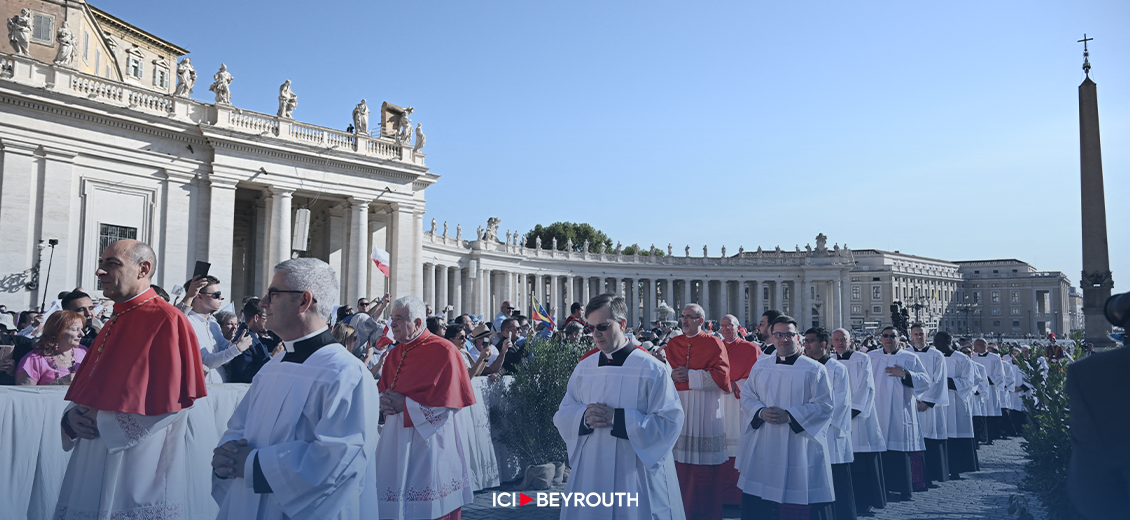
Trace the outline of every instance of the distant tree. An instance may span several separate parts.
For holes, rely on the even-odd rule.
[[[537,237],[541,238],[543,249],[552,249],[553,238],[557,238],[557,250],[565,250],[568,240],[572,240],[573,252],[582,252],[585,240],[589,241],[589,253],[611,252],[613,248],[613,242],[606,234],[586,223],[556,222],[548,226],[536,225],[534,229],[527,234],[525,246],[531,248],[535,247]]]
[[[651,254],[650,248],[646,249],[641,247],[637,244],[633,244],[624,248],[621,252],[625,255],[634,255],[636,250],[639,249],[639,256],[650,256]],[[660,257],[665,256],[664,252],[657,248],[655,251],[655,256]]]

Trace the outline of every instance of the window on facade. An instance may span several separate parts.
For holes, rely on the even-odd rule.
[[[100,224],[99,241],[98,258],[101,258],[102,254],[107,247],[114,242],[123,239],[137,239],[137,228],[107,224]],[[102,289],[100,281],[96,283],[98,290]]]
[[[1018,307],[1012,307],[1010,311],[1012,315],[1020,315],[1022,310]]]
[[[89,32],[84,31],[83,55],[84,62],[89,60],[89,47],[90,39]]]
[[[994,303],[1000,303],[1000,291],[991,291],[991,302]]]
[[[1001,325],[1001,321],[999,320],[994,320],[993,322],[993,326],[995,327],[999,327]]]
[[[852,304],[851,309],[852,314],[861,314],[862,312],[862,306],[860,305],[853,305]]]
[[[100,49],[96,49],[95,56],[95,60],[94,73],[97,77],[100,67],[101,69],[101,53]]]
[[[873,281],[877,282],[880,281],[881,281],[879,277],[873,277]]]
[[[768,287],[764,287],[766,288],[763,288],[763,301],[768,301],[770,297],[769,291]]]
[[[1020,320],[1018,319],[1014,319],[1012,325],[1014,329],[1019,329],[1020,325]]]
[[[873,306],[872,309],[872,313],[875,314],[882,314],[882,308],[879,306]]]
[[[163,88],[168,88],[168,72],[160,67],[154,67],[154,85]]]
[[[53,18],[49,16],[39,14],[35,14],[33,22],[33,32],[32,37],[34,40],[50,44],[54,33],[53,26]]]
[[[143,66],[142,61],[138,58],[130,56],[129,61],[128,74],[133,77],[140,79],[143,75]]]
[[[979,270],[976,270],[975,269],[974,274],[978,274],[980,273]]]
[[[853,278],[855,277],[851,278],[851,282],[859,282],[860,280],[860,278]]]
[[[872,286],[872,300],[882,300],[882,290],[881,286]]]
[[[993,315],[1001,315],[1001,308],[997,307],[993,307],[991,311]]]
[[[851,288],[851,300],[861,300],[861,287],[857,285],[853,285]]]
[[[901,287],[897,286],[895,288],[894,294],[894,298],[897,300],[901,298]]]
[[[1011,291],[1011,302],[1014,303],[1019,303],[1020,301],[1020,292],[1018,291]]]
[[[980,303],[980,292],[978,291],[973,291],[972,293],[973,299],[973,303]]]

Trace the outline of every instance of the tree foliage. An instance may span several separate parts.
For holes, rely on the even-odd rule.
[[[557,249],[565,251],[568,240],[572,240],[573,252],[582,252],[584,247],[584,241],[589,240],[589,253],[613,252],[613,242],[606,234],[586,223],[556,222],[548,226],[537,225],[526,236],[525,246],[529,248],[535,247],[537,238],[541,237],[542,249],[552,249],[553,239],[557,238]]]
[[[1029,410],[1028,422],[1023,429],[1024,440],[1021,445],[1027,454],[1028,460],[1025,467],[1025,475],[1019,486],[1020,490],[1037,497],[1046,509],[1050,520],[1076,520],[1082,518],[1075,509],[1069,497],[1067,488],[1068,470],[1072,450],[1069,425],[1069,405],[1066,390],[1066,373],[1067,359],[1049,362],[1047,370],[1040,367],[1037,349],[1033,349],[1030,360],[1018,357],[1013,358],[1033,389],[1032,396],[1024,396],[1025,408]],[[1027,506],[1021,502],[1014,505],[1019,518],[1031,518]]]

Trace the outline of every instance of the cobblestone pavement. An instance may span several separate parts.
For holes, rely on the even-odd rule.
[[[995,441],[994,446],[982,446],[979,452],[982,471],[963,475],[961,480],[944,482],[925,492],[914,493],[911,500],[904,502],[890,502],[885,509],[876,511],[874,515],[860,518],[875,520],[987,519],[992,520],[1013,520],[1008,513],[1009,496],[1018,493],[1017,486],[1023,476],[1024,455],[1019,439]],[[558,508],[537,507],[535,502],[519,508],[491,507],[494,493],[522,492],[505,486],[476,493],[474,503],[463,508],[462,518],[471,520],[486,519],[507,519],[538,520],[559,518]],[[1046,514],[1034,498],[1027,497],[1035,519],[1043,520]],[[740,519],[740,508],[727,506],[722,517],[726,519]],[[565,486],[557,486],[552,491],[563,491]],[[535,497],[535,492],[525,491],[528,496]]]

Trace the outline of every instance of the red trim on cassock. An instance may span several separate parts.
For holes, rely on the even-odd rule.
[[[389,353],[377,384],[379,392],[384,393],[392,382],[405,351],[413,345],[402,367],[394,391],[403,395],[424,406],[432,407],[463,408],[476,403],[469,376],[460,354],[450,341],[424,330],[413,342],[396,345]],[[406,424],[409,418],[405,415]]]
[[[729,368],[729,374],[731,382],[735,383],[740,380],[748,377],[754,364],[755,364],[761,351],[757,346],[752,343],[742,339],[737,339],[732,343],[724,343],[727,349],[727,353],[730,365]],[[732,385],[735,398],[740,399],[740,389],[736,386]]]
[[[65,399],[97,410],[122,412],[153,416],[180,411],[192,406],[195,400],[207,395],[199,344],[194,331],[185,315],[149,289],[133,300],[113,305],[115,314],[128,311],[103,328],[93,342],[90,350],[78,370]],[[99,357],[98,349],[105,339],[105,347]],[[149,301],[131,310],[136,305],[145,300]]]

